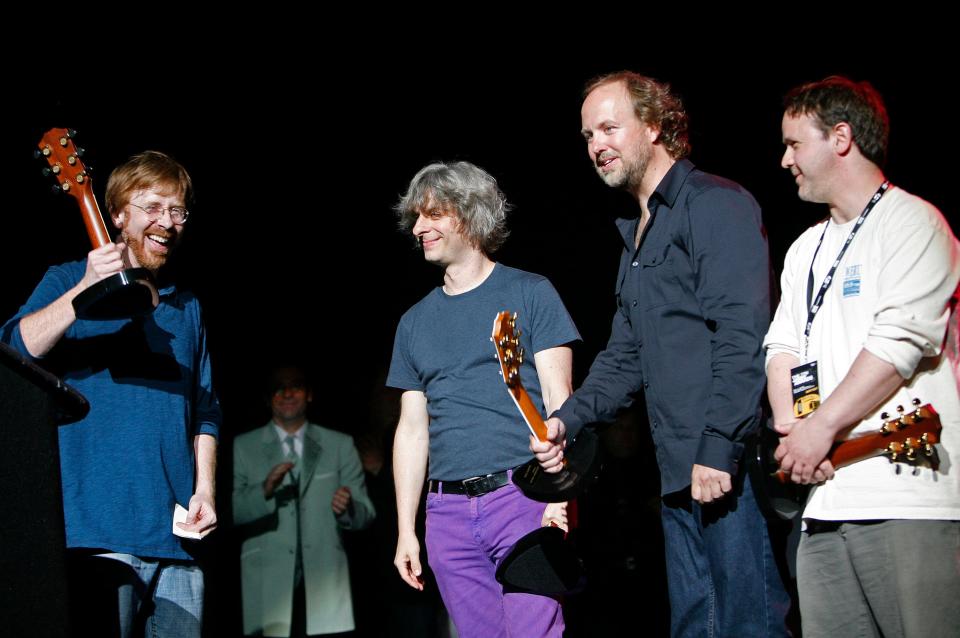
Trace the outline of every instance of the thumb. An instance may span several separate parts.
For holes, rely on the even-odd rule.
[[[774,424],[775,431],[782,435],[788,435],[794,426],[794,422],[786,423]]]

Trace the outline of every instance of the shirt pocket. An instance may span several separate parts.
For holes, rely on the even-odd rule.
[[[647,310],[673,303],[682,297],[682,290],[677,272],[676,255],[668,243],[638,256],[639,262],[641,284],[638,293],[641,308]]]

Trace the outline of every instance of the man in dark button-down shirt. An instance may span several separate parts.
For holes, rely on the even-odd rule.
[[[775,566],[766,527],[741,464],[745,439],[758,428],[765,373],[761,344],[769,322],[769,261],[759,206],[750,194],[736,183],[698,171],[688,159],[687,117],[679,100],[664,83],[625,71],[596,79],[587,86],[580,116],[589,156],[601,178],[610,186],[626,189],[638,202],[641,216],[617,221],[624,244],[616,286],[618,304],[608,345],[595,361],[584,384],[548,421],[552,442],[531,445],[546,470],[559,470],[563,447],[587,423],[610,420],[642,390],[645,396],[661,476],[672,635],[677,636],[731,635],[746,636],[786,635],[783,618],[789,603]]]

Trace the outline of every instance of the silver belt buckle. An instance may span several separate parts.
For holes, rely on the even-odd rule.
[[[468,496],[475,497],[479,496],[490,490],[484,489],[487,487],[486,476],[479,476],[466,479],[461,482]]]

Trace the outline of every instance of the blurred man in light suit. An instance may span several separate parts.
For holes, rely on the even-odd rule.
[[[274,418],[264,426],[236,438],[234,446],[233,520],[247,532],[241,552],[244,629],[245,635],[280,636],[328,635],[354,631],[354,624],[347,559],[341,539],[341,530],[366,528],[376,516],[364,484],[362,467],[351,437],[308,422],[305,411],[313,397],[303,370],[295,367],[278,368],[272,374],[269,399]]]

